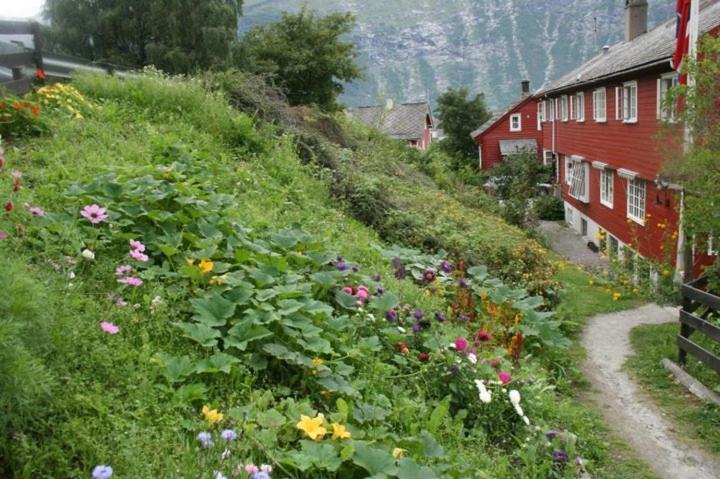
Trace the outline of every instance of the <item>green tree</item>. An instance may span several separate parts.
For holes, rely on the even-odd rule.
[[[533,211],[529,209],[531,199],[538,195],[538,184],[551,182],[552,176],[551,167],[542,165],[535,152],[528,152],[508,156],[500,163],[491,170],[497,186],[496,194],[504,203],[503,218],[510,223],[519,226],[527,226],[535,220],[532,216]]]
[[[442,128],[447,138],[441,144],[443,149],[455,158],[457,167],[468,165],[476,165],[478,155],[477,146],[470,135],[472,131],[487,121],[491,115],[487,112],[484,94],[479,94],[469,100],[467,88],[462,87],[457,89],[450,89],[439,97],[436,112]]]
[[[303,7],[298,14],[284,13],[282,19],[278,22],[256,27],[247,32],[241,43],[239,63],[244,70],[271,76],[277,84],[283,88],[291,105],[316,105],[326,111],[337,110],[337,96],[343,92],[343,83],[361,78],[362,72],[355,62],[359,54],[354,43],[343,41],[340,37],[350,33],[354,24],[354,15],[337,13],[321,17]]]
[[[228,67],[232,56],[232,49],[237,40],[237,26],[243,0],[46,0],[45,13],[51,24],[47,32],[48,48],[90,59],[136,68],[152,65],[169,73],[189,73],[199,70]]]
[[[672,155],[664,165],[664,171],[672,180],[681,184],[685,191],[685,208],[684,225],[688,238],[695,237],[698,241],[698,251],[707,251],[709,238],[712,238],[716,250],[720,244],[720,39],[708,35],[703,38],[699,47],[699,60],[688,64],[686,71],[694,80],[694,87],[680,86],[671,93],[664,103],[667,108],[671,108],[679,101],[685,106],[681,109],[680,116],[688,130],[692,139],[681,154]],[[715,260],[715,268],[711,275],[715,289],[720,291],[720,262]],[[680,130],[669,124],[669,134],[676,134]]]

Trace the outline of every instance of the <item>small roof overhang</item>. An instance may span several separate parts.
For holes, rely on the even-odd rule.
[[[624,178],[629,179],[634,179],[639,177],[639,173],[632,170],[627,169],[623,168],[621,168],[617,170],[618,175]]]
[[[502,155],[504,156],[523,153],[526,152],[532,152],[537,151],[537,143],[535,139],[520,139],[518,140],[500,140],[500,150]]]
[[[599,170],[603,170],[608,169],[608,164],[600,161],[592,161],[592,167]]]

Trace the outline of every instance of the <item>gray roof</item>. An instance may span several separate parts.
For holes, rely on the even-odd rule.
[[[379,130],[393,138],[407,140],[416,140],[420,139],[425,129],[427,116],[431,114],[427,102],[395,104],[391,109],[381,106],[360,107],[348,109],[348,115],[358,121]]]
[[[668,66],[674,52],[676,43],[676,20],[673,19],[640,36],[630,42],[622,42],[612,46],[607,53],[601,53],[559,79],[540,89],[535,95],[540,96],[553,93],[583,85],[595,83],[607,79],[664,64]],[[720,0],[708,0],[701,5],[700,26],[700,33],[706,33],[720,25]]]
[[[501,153],[503,156],[522,153],[530,151],[533,152],[537,151],[538,146],[535,139],[521,139],[517,140],[499,140]]]

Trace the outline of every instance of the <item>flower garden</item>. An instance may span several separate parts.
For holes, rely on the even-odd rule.
[[[322,179],[297,159],[290,138],[231,109],[224,97],[193,81],[146,76],[124,81],[87,75],[71,85],[43,88],[12,108],[2,127],[4,149],[0,158],[0,251],[7,266],[0,282],[0,410],[0,475],[27,478],[384,478],[562,478],[615,477],[608,441],[596,416],[557,390],[562,387],[548,370],[548,361],[571,344],[545,298],[529,294],[521,283],[505,284],[484,266],[438,249],[433,254],[380,242],[376,233],[339,210]]]

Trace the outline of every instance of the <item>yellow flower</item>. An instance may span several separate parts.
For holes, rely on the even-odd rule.
[[[210,280],[210,284],[213,285],[224,285],[227,278],[227,275],[223,275],[221,276],[215,276]]]
[[[213,270],[215,264],[211,261],[203,259],[199,264],[199,266],[203,273],[208,273]]]
[[[193,266],[195,262],[195,260],[191,258],[186,258],[185,261],[189,266]]]
[[[223,420],[224,414],[220,413],[215,409],[210,409],[206,404],[202,409],[202,413],[207,421],[211,424],[216,424]]]
[[[616,293],[618,292],[614,293],[613,294],[613,301],[617,301],[622,297],[621,293]]]
[[[338,423],[332,423],[333,431],[332,438],[338,440],[343,439],[347,439],[351,438],[351,432],[347,431],[346,427]]]
[[[406,452],[404,449],[395,447],[397,448],[395,448],[393,449],[392,454],[394,458],[398,459],[404,457]]]
[[[315,368],[319,367],[320,365],[324,364],[324,360],[320,358],[314,358],[312,361],[312,366]]]
[[[313,440],[321,440],[328,431],[321,425],[324,423],[324,416],[321,412],[315,419],[305,415],[301,415],[301,420],[297,423],[296,427],[304,432],[307,436]]]

